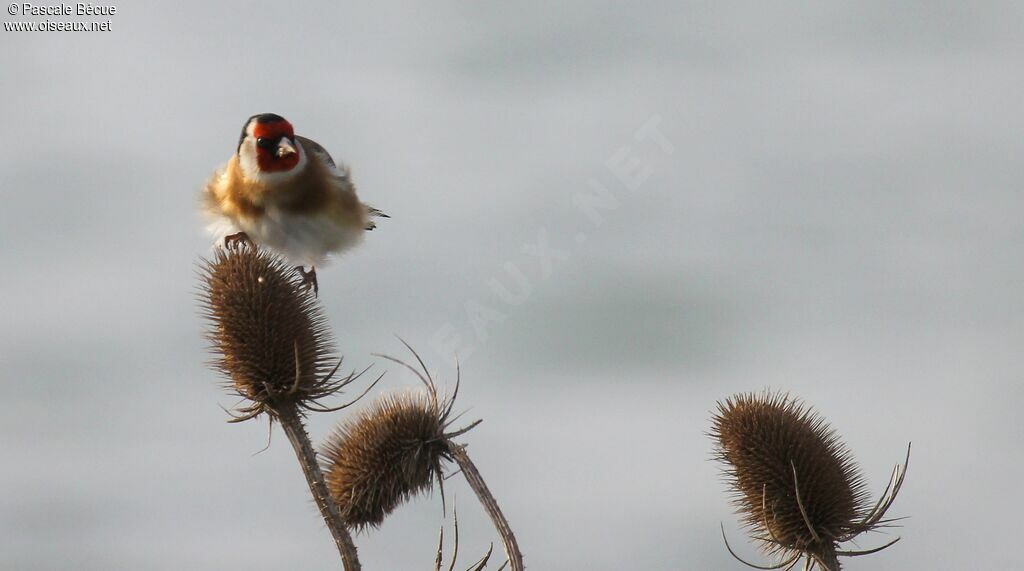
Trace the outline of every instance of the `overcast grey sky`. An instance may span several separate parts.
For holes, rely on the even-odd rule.
[[[774,386],[801,396],[823,413],[851,446],[877,494],[909,440],[914,442],[909,478],[891,513],[907,517],[901,542],[884,553],[848,562],[848,570],[1021,568],[1016,532],[1021,507],[1024,298],[1023,112],[1024,8],[1013,2],[643,3],[428,4],[119,2],[108,33],[4,32],[0,35],[3,152],[0,156],[0,383],[0,568],[17,570],[338,569],[337,556],[281,433],[265,453],[266,423],[227,424],[219,406],[233,404],[209,369],[195,302],[195,263],[210,250],[196,211],[198,191],[214,168],[229,158],[246,117],[276,111],[352,167],[362,198],[391,214],[359,249],[320,271],[321,297],[348,363],[357,368],[374,362],[373,351],[402,355],[395,333],[412,342],[449,382],[452,352],[463,356],[462,408],[486,421],[464,439],[516,530],[530,569],[741,569],[721,544],[719,521],[747,557],[757,557],[738,529],[705,434],[716,401],[736,392]],[[442,516],[437,495],[407,504],[377,531],[356,537],[366,569],[428,569]],[[481,554],[495,537],[464,484],[450,479],[463,527],[462,553]],[[630,191],[613,172],[633,160],[648,174]],[[319,441],[340,415],[316,415],[309,430]],[[411,386],[414,380],[391,367],[383,388]],[[4,15],[4,21],[47,19]]]

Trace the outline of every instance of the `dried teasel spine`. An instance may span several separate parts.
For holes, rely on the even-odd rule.
[[[406,344],[420,365],[419,370],[398,359],[380,355],[411,370],[424,384],[426,391],[392,393],[380,397],[366,409],[338,426],[322,448],[327,485],[347,524],[356,529],[379,526],[387,515],[405,501],[432,488],[435,481],[440,487],[443,501],[444,461],[457,463],[494,523],[503,542],[512,570],[523,570],[522,557],[512,530],[482,478],[466,453],[465,446],[453,442],[453,438],[475,427],[479,420],[460,430],[449,431],[460,379],[458,374],[453,394],[445,399],[439,395],[436,384],[420,357]]]
[[[457,509],[453,506],[453,526],[454,534],[453,545],[450,563],[448,567],[448,571],[455,571],[459,554],[460,539],[459,534],[459,526]],[[441,525],[435,557],[434,571],[442,571],[442,565],[444,558],[444,526]],[[484,571],[493,553],[493,542],[484,555],[464,571]],[[507,558],[496,571],[501,571],[510,563]]]
[[[804,557],[807,570],[818,566],[829,571],[840,570],[839,557],[874,553],[896,542],[899,538],[879,548],[866,551],[844,551],[838,546],[865,532],[888,526],[894,520],[884,519],[902,485],[907,464],[895,468],[889,484],[876,504],[870,505],[864,480],[851,454],[825,420],[799,401],[783,393],[740,394],[720,402],[712,421],[711,435],[716,441],[716,456],[725,466],[725,474],[735,505],[752,537],[759,542],[766,553],[782,560],[778,566],[760,568],[775,569],[794,566]]]

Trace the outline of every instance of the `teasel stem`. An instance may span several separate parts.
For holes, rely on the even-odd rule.
[[[837,555],[834,550],[832,550],[824,554],[819,561],[819,565],[822,566],[825,571],[841,571],[841,565]]]
[[[503,543],[507,557],[511,567],[511,571],[521,571],[525,569],[521,553],[517,541],[509,524],[485,482],[466,452],[466,446],[453,443],[450,447],[451,457],[459,466],[468,483],[489,515]]]
[[[328,528],[334,539],[342,559],[345,571],[361,571],[361,566],[358,557],[356,547],[336,505],[329,495],[315,451],[306,432],[297,408],[293,406],[288,409],[278,411],[278,419],[297,456],[313,497]]]

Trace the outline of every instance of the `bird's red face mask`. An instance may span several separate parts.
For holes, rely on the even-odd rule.
[[[256,138],[256,156],[259,169],[264,172],[282,172],[290,170],[298,164],[300,159],[299,154],[300,150],[295,141],[292,125],[286,119],[267,123],[258,123],[253,126],[253,134]]]

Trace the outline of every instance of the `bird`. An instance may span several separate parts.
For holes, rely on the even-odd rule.
[[[305,285],[319,295],[315,267],[323,265],[331,254],[338,254],[360,244],[365,233],[376,228],[375,217],[390,218],[385,213],[359,201],[349,167],[336,163],[324,147],[309,138],[295,135],[293,125],[282,116],[272,113],[262,113],[251,116],[244,125],[234,155],[211,176],[202,192],[201,209],[216,243],[231,248],[243,244],[255,244],[275,251],[294,264]]]

